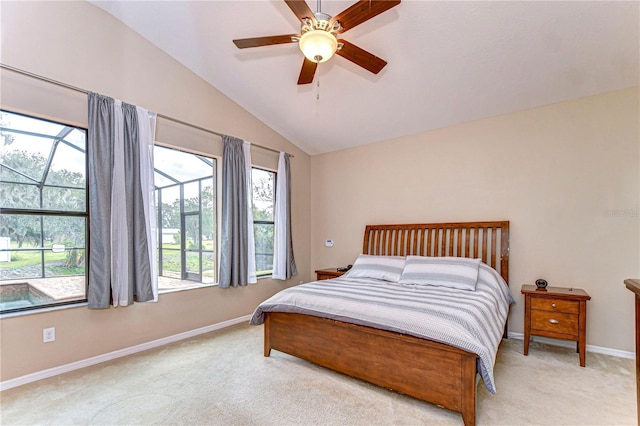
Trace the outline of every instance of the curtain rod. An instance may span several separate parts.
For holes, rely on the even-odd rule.
[[[8,65],[0,63],[0,68],[6,69],[26,76],[78,92],[88,94],[88,90],[77,87],[33,73]],[[199,126],[162,114],[157,113],[157,117],[167,120],[202,131],[222,137],[224,134]],[[280,152],[278,150],[257,144],[251,143],[252,146],[276,153]],[[295,155],[288,154],[292,159]]]

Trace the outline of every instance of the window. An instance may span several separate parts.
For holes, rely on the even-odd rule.
[[[277,173],[270,171],[257,168],[252,168],[252,187],[254,232],[256,265],[256,272],[257,276],[263,276],[270,275],[273,270],[274,234],[275,178]]]
[[[158,285],[159,291],[163,291],[198,287],[216,282],[217,263],[216,178],[216,163],[215,159],[159,146],[154,146],[154,176],[158,231],[158,268],[159,274]]]
[[[38,119],[0,110],[0,141],[2,148],[0,155],[0,313],[7,313],[86,300],[86,252],[88,207],[86,177],[86,130],[60,123]]]

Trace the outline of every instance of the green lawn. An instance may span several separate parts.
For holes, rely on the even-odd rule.
[[[181,272],[181,249],[180,244],[172,244],[162,243],[163,253],[161,261],[163,274],[170,276],[180,276]],[[202,269],[203,277],[214,277],[214,266],[213,253],[209,252],[205,252],[202,256]],[[187,271],[199,272],[199,257],[197,252],[187,252]],[[214,242],[211,240],[201,242],[204,250],[214,250]]]
[[[27,251],[15,251],[11,252],[11,262],[0,262],[0,271],[3,272],[3,278],[16,279],[36,276],[41,276],[42,254],[41,250],[29,250]],[[76,266],[68,266],[70,257],[74,255],[68,251],[59,253],[55,253],[49,249],[44,249],[45,277],[58,276],[82,275],[86,273],[84,265]]]
[[[11,270],[27,267],[28,266],[39,265],[42,260],[41,253],[38,249],[37,251],[15,251],[11,253],[11,262],[4,262],[0,263],[0,269]],[[45,250],[45,255],[47,263],[61,261],[65,260],[66,252],[58,253],[54,253],[49,250]]]
[[[28,267],[41,265],[42,259],[40,250],[26,251],[11,251],[11,262],[0,262],[0,270],[11,271],[17,270]],[[57,275],[73,275],[84,274],[85,270],[83,267],[65,267],[64,263],[67,257],[67,251],[59,253],[54,253],[49,249],[45,249],[45,260],[47,269]],[[180,244],[163,244],[163,257],[162,262],[163,272],[172,275],[180,275],[181,271],[181,253]],[[202,270],[205,277],[214,277],[214,264],[213,253],[208,253],[203,253],[202,262]],[[187,256],[187,269],[194,272],[199,271],[198,256],[195,252],[191,256]],[[203,241],[203,250],[213,250],[214,246],[214,241]]]

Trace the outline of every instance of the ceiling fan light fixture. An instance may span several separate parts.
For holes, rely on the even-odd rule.
[[[338,43],[335,35],[327,31],[318,29],[305,32],[299,39],[299,46],[305,57],[311,61],[319,63],[327,62],[335,53],[338,47]]]

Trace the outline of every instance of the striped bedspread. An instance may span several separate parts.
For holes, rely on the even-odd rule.
[[[405,334],[444,343],[479,355],[478,370],[487,388],[492,394],[496,392],[493,372],[497,350],[501,340],[510,304],[513,299],[503,279],[496,271],[481,263],[476,291],[421,285],[404,285],[391,282],[367,279],[349,278],[348,274],[336,279],[312,282],[283,290],[262,303],[255,310],[250,323],[256,325],[264,323],[264,312],[281,312],[300,313],[337,320]]]

